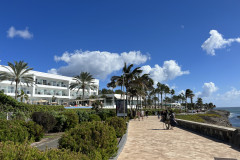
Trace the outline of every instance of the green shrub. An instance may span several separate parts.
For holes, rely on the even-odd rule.
[[[52,130],[56,123],[56,120],[52,114],[45,112],[34,112],[32,115],[32,120],[38,124],[42,126],[43,126],[45,132],[50,132],[48,131]]]
[[[18,121],[4,120],[0,120],[0,142],[5,141],[21,142],[21,143],[28,140],[29,136],[30,137],[27,127],[23,126],[22,124],[26,122],[20,121],[16,122]]]
[[[55,125],[51,131],[52,132],[60,132],[64,131],[64,126],[66,122],[67,118],[64,114],[55,114],[54,116],[56,120],[56,124]]]
[[[18,110],[16,112],[15,111],[11,117],[13,120],[20,120],[25,121],[27,119],[27,115],[23,112]]]
[[[7,118],[7,114],[3,112],[0,112],[0,119],[6,119]]]
[[[115,109],[111,109],[110,111],[109,109],[108,116],[109,117],[115,117],[116,115],[116,110]]]
[[[31,139],[35,141],[40,141],[43,136],[44,132],[44,131],[43,127],[39,125],[32,121],[28,121],[28,122],[21,124],[26,127],[27,127],[27,129],[29,133],[29,139]]]
[[[99,156],[98,151],[101,155],[101,159],[109,159],[117,150],[117,141],[116,134],[114,128],[105,124],[101,122],[85,122],[70,130],[63,135],[59,141],[59,148],[64,148],[69,149],[73,151],[79,152],[79,151],[92,157],[90,158],[93,159],[97,159],[96,156],[99,158]]]
[[[119,117],[110,117],[112,118],[108,118],[106,121],[107,124],[111,126],[115,129],[116,135],[118,138],[123,136],[125,133],[127,128],[126,123],[124,119]]]
[[[108,117],[108,113],[107,115],[106,111],[102,110],[99,112],[98,113],[98,114],[102,121],[105,121]]]
[[[38,149],[34,147],[30,147],[29,145],[25,144],[15,144],[12,142],[0,142],[0,159],[3,160],[8,160],[12,159],[17,160],[39,160],[37,159],[46,160],[89,160],[89,158],[85,155],[82,154],[78,152],[72,152],[68,150],[63,149],[59,150],[60,149],[55,149],[47,150],[44,152],[39,151]]]
[[[98,115],[94,114],[90,114],[92,115],[89,115],[89,121],[101,121],[101,119]]]
[[[79,123],[84,122],[90,121],[89,120],[89,113],[85,111],[77,111],[77,114],[79,118]]]
[[[62,114],[66,117],[66,121],[65,121],[63,130],[68,130],[75,127],[78,123],[79,122],[78,115],[74,112],[65,112]]]
[[[38,105],[26,104],[22,102],[19,102],[12,97],[4,94],[3,92],[0,92],[0,107],[1,111],[8,112],[14,112],[18,111],[27,112],[33,113],[31,112],[48,111],[63,111],[65,110],[64,106],[60,106],[46,105]]]

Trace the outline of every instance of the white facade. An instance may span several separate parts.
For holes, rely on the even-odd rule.
[[[56,100],[57,104],[62,104],[65,102],[69,102],[69,101],[77,98],[78,97],[83,95],[83,93],[82,89],[80,89],[77,94],[77,90],[71,90],[70,91],[69,86],[73,81],[74,83],[73,77],[70,77],[41,72],[35,71],[29,71],[28,74],[32,75],[35,82],[34,86],[29,86],[29,88],[26,84],[22,84],[18,86],[18,91],[23,90],[29,97],[29,103],[39,103],[39,101],[50,103],[52,102],[52,96],[56,97]],[[1,82],[0,83],[0,90],[4,91],[4,93],[10,96],[15,96],[15,83],[11,81],[3,81]],[[98,95],[99,81],[98,79],[94,79],[92,84],[96,86],[97,87],[93,90],[89,88],[86,88],[84,92],[84,97],[88,97],[91,95]],[[8,72],[10,71],[5,68],[6,67],[0,66],[0,72]]]

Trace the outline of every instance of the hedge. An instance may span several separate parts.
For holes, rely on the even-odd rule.
[[[90,114],[89,117],[89,121],[101,121],[101,120],[100,116],[99,116],[95,114]]]
[[[26,104],[22,102],[19,102],[12,97],[4,94],[3,92],[0,92],[0,108],[2,112],[14,112],[18,111],[27,112],[31,112],[48,111],[61,111],[65,110],[64,106],[45,105],[38,105]]]
[[[77,152],[72,152],[68,150],[63,149],[59,150],[60,149],[55,149],[47,150],[44,152],[39,151],[37,148],[33,147],[31,147],[27,144],[21,144],[17,143],[17,144],[7,141],[9,142],[0,142],[0,159],[3,160],[8,160],[12,159],[17,160],[35,160],[39,159],[44,160],[90,160],[87,156]]]
[[[118,138],[122,137],[125,133],[127,128],[126,123],[124,119],[119,117],[110,117],[112,118],[108,118],[105,122],[109,125],[113,127],[115,129],[116,135]]]
[[[5,141],[9,141],[18,142],[22,143],[29,140],[32,141],[39,141],[43,136],[43,128],[35,123],[31,121],[27,122],[23,121],[7,120],[0,120],[0,142]]]
[[[81,152],[88,155],[93,159],[109,159],[117,150],[117,139],[115,131],[113,127],[109,126],[104,123],[100,122],[85,122],[72,129],[71,129],[63,135],[59,141],[59,148],[64,148],[72,150],[72,151]],[[99,155],[100,152],[100,157]]]
[[[42,126],[43,126],[45,132],[48,132],[53,129],[53,128],[57,122],[54,116],[51,114],[47,112],[34,112],[32,115],[32,120],[38,124]]]

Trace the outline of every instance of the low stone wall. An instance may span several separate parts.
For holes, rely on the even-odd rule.
[[[176,119],[176,122],[177,120],[179,126],[184,128],[198,132],[204,135],[207,135],[224,141],[232,144],[240,148],[240,129],[230,128],[231,127],[226,127],[215,125],[203,123],[196,122],[179,119]]]

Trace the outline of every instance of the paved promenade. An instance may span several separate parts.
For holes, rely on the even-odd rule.
[[[214,158],[229,158],[236,159],[240,160],[240,151],[233,149],[228,145],[216,140],[206,138],[200,135],[189,132],[182,129],[176,128],[173,130],[167,130],[163,129],[163,123],[158,120],[156,116],[152,116],[147,119],[145,117],[144,121],[132,120],[129,124],[127,141],[122,152],[117,160],[214,160]]]

